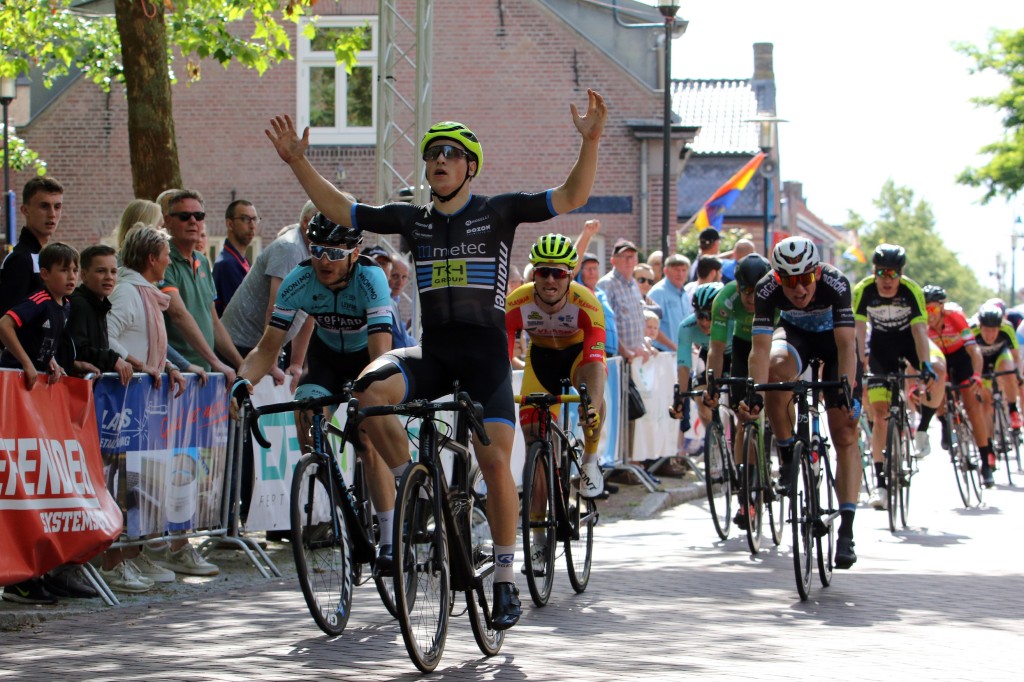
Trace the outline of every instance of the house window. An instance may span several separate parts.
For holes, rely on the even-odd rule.
[[[315,35],[311,39],[304,34],[305,22],[300,26],[298,42],[297,122],[300,129],[309,125],[311,145],[356,145],[375,144],[377,47],[378,43],[377,17],[334,17],[320,16],[317,21]],[[360,28],[365,30],[363,44],[349,73],[343,64],[338,64],[333,49],[336,41]]]

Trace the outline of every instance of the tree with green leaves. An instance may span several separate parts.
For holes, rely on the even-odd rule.
[[[974,187],[985,188],[982,202],[986,203],[996,196],[1011,198],[1024,186],[1024,28],[1015,30],[996,30],[992,32],[986,50],[967,43],[957,44],[958,51],[972,58],[975,63],[972,72],[992,71],[1006,77],[1010,87],[995,95],[974,97],[972,101],[980,105],[994,108],[1002,114],[1005,131],[1004,137],[983,147],[980,151],[990,156],[988,163],[979,168],[968,168],[957,177],[958,182]]]
[[[226,68],[233,61],[261,73],[274,64],[292,57],[289,35],[280,21],[297,22],[315,0],[114,0],[114,16],[95,12],[96,3],[77,0],[8,0],[0,4],[0,43],[4,52],[0,67],[0,75],[13,77],[39,68],[48,87],[58,77],[79,71],[108,93],[113,85],[123,83],[128,105],[129,147],[135,197],[154,199],[164,188],[184,186],[180,171],[175,135],[171,91],[174,60],[183,58],[186,76],[193,81],[201,77],[200,60],[211,58]],[[351,65],[364,37],[361,31],[340,35],[334,50],[339,61]],[[306,28],[311,38],[315,29],[311,22]]]
[[[993,295],[992,291],[982,286],[973,271],[961,263],[957,255],[950,250],[936,232],[934,215],[929,204],[922,200],[915,201],[914,192],[910,188],[898,186],[891,178],[885,182],[878,198],[872,201],[878,212],[877,218],[870,222],[855,212],[851,212],[845,227],[858,233],[861,247],[867,259],[867,264],[860,264],[852,261],[842,266],[853,283],[870,273],[872,253],[877,245],[882,243],[899,244],[907,250],[907,263],[904,274],[921,285],[934,284],[945,288],[951,300],[960,304],[966,311],[973,312],[985,300]]]

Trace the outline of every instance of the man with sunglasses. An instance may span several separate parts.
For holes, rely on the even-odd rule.
[[[205,212],[202,196],[195,190],[179,190],[170,195],[164,224],[170,235],[170,253],[171,263],[166,270],[162,290],[171,296],[171,303],[166,312],[168,343],[191,363],[210,371],[223,372],[230,383],[235,377],[235,369],[243,361],[215,309],[216,290],[211,269],[205,254],[196,249],[205,224]]]
[[[591,401],[589,413],[580,415],[585,427],[583,468],[581,472],[582,494],[593,499],[603,493],[603,477],[597,461],[606,374],[605,351],[605,321],[601,303],[586,287],[571,280],[578,260],[577,252],[569,238],[560,234],[547,234],[538,239],[531,248],[530,261],[533,265],[532,280],[512,292],[506,305],[506,330],[509,340],[509,356],[513,357],[515,333],[522,329],[531,339],[520,393],[545,392],[558,395],[562,391],[561,380],[569,378],[577,389],[582,383],[587,386]],[[535,438],[531,427],[536,424],[537,410],[531,406],[520,407],[519,420],[528,444]],[[552,409],[557,416],[557,405]]]
[[[830,431],[837,454],[837,488],[841,518],[835,560],[837,568],[848,569],[855,563],[853,527],[861,476],[861,462],[857,438],[861,389],[859,362],[849,280],[834,266],[821,263],[816,245],[805,237],[795,236],[780,241],[771,252],[772,276],[764,276],[755,287],[755,307],[748,372],[756,383],[792,381],[803,372],[813,357],[822,360],[821,380],[837,380],[842,376],[848,377],[853,391],[853,405],[848,405],[840,389],[823,391]],[[780,449],[780,487],[789,486],[792,467],[794,431],[789,409],[790,394],[773,390],[767,397],[758,392],[749,406],[742,400],[738,410],[744,419],[756,418],[763,404]]]
[[[383,271],[372,258],[360,255],[361,234],[355,230],[337,225],[318,212],[306,227],[310,258],[297,266],[286,276],[278,290],[271,317],[260,340],[245,358],[232,387],[232,413],[237,414],[236,390],[243,385],[251,395],[254,386],[274,367],[293,323],[305,313],[314,320],[315,328],[306,353],[306,366],[294,395],[296,400],[341,394],[348,382],[354,381],[368,364],[392,348],[390,287]],[[365,450],[357,453],[364,466],[382,537],[378,553],[378,570],[388,570],[391,557],[391,538],[395,493],[394,478],[369,444]],[[313,415],[297,412],[295,416],[300,449],[304,451],[311,447],[309,433]]]
[[[434,124],[422,138],[420,149],[433,202],[423,206],[399,202],[377,207],[354,203],[318,173],[304,154],[309,144],[309,128],[299,137],[290,116],[276,117],[266,134],[316,205],[337,223],[387,234],[401,234],[411,246],[421,301],[423,335],[420,346],[392,351],[370,365],[357,383],[357,397],[366,405],[394,404],[409,398],[434,398],[450,392],[453,380],[484,406],[484,421],[491,444],[485,446],[476,439],[473,446],[488,489],[488,517],[493,539],[495,564],[492,626],[500,631],[514,626],[522,612],[513,570],[519,499],[510,466],[515,416],[505,332],[505,307],[512,242],[519,223],[540,222],[582,207],[589,198],[596,174],[599,145],[608,113],[602,96],[589,89],[587,111],[582,116],[574,103],[570,105],[572,121],[581,138],[580,154],[562,185],[543,192],[481,196],[472,194],[471,182],[483,170],[482,147],[476,135],[464,125],[452,121]],[[405,430],[397,420],[379,417],[363,421],[363,426],[396,475],[401,475],[411,459]]]
[[[876,247],[872,259],[874,271],[855,285],[852,301],[857,338],[866,341],[860,344],[861,362],[874,375],[904,372],[907,365],[918,372],[927,389],[919,406],[921,418],[915,437],[915,448],[919,459],[930,453],[927,429],[943,397],[942,390],[932,390],[935,381],[941,377],[940,387],[945,381],[945,362],[933,360],[932,346],[929,342],[926,310],[923,292],[917,283],[901,274],[906,263],[906,250],[901,246],[883,243]],[[874,509],[885,510],[888,500],[884,461],[886,428],[873,428],[871,446],[875,472],[876,484],[869,501]],[[881,379],[871,379],[867,385],[871,417],[875,425],[885,425],[891,395]],[[870,323],[870,342],[867,334]]]

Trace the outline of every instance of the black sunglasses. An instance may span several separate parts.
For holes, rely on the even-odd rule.
[[[205,220],[205,212],[200,211],[192,212],[184,211],[168,214],[175,217],[182,222],[187,222],[190,217],[194,218],[197,222]]]
[[[654,284],[656,279],[639,276],[634,279],[639,283],[641,283]]]
[[[536,277],[543,279],[551,277],[557,280],[561,280],[566,278],[570,275],[569,271],[561,268],[553,267],[546,267],[542,266],[534,268],[534,273]]]
[[[463,149],[450,145],[436,145],[425,150],[422,157],[424,161],[435,161],[439,156],[443,155],[446,160],[450,160],[456,158],[468,158],[469,153]]]

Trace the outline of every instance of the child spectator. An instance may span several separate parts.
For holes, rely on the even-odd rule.
[[[50,242],[39,253],[39,274],[43,287],[7,311],[0,319],[0,341],[5,347],[0,357],[0,367],[24,370],[26,387],[31,391],[36,384],[39,373],[49,373],[49,383],[56,383],[74,361],[67,325],[70,308],[69,297],[75,289],[79,271],[79,255],[71,246],[58,242]],[[4,601],[28,604],[54,604],[58,600],[45,586],[41,578],[36,577],[21,583],[4,587]]]
[[[108,345],[107,314],[112,307],[108,298],[113,291],[117,281],[117,262],[115,249],[106,245],[92,245],[81,252],[81,284],[70,297],[71,307],[69,326],[76,352],[75,367],[79,372],[117,372],[123,385],[127,386],[133,374],[132,366]]]
[[[644,312],[645,326],[645,343],[652,355],[659,351],[652,345],[659,335],[660,317],[652,310],[646,308]]]

